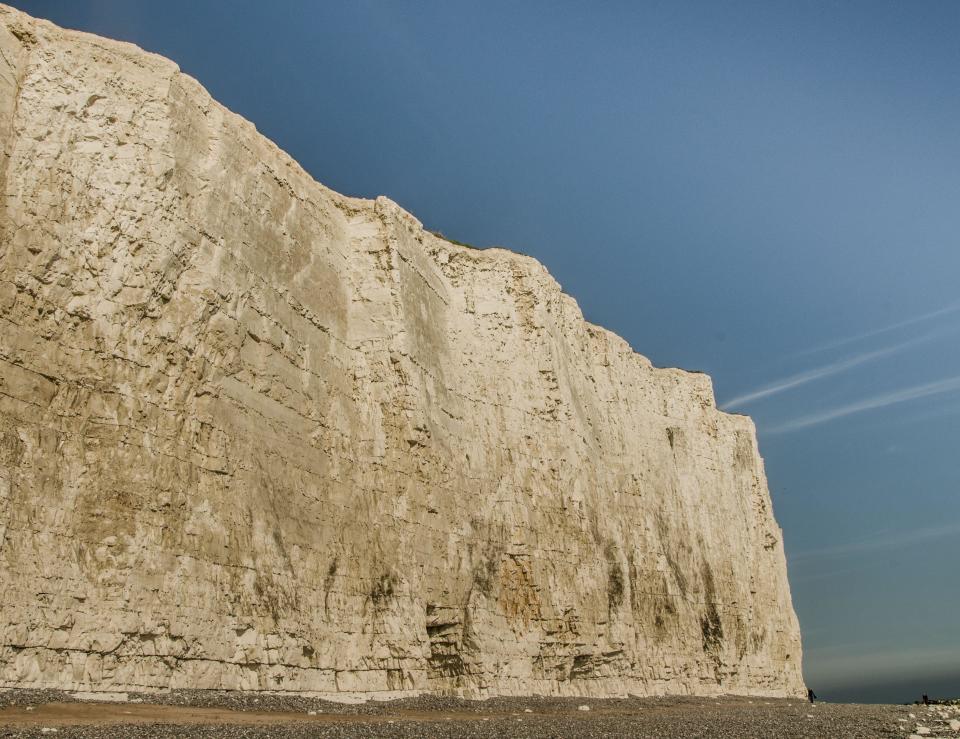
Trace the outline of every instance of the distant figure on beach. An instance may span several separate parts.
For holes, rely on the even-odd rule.
[[[929,705],[929,699],[927,694],[922,694],[922,699],[923,705]]]
[[[808,688],[808,699],[811,704],[813,704],[817,697],[814,692],[813,690]]]

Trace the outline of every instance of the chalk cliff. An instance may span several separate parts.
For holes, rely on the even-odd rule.
[[[173,63],[132,46],[58,28],[0,5],[0,686],[149,691],[183,687],[294,691],[369,698],[436,690],[468,695],[730,693],[794,696],[802,692],[800,637],[786,577],[785,560],[750,419],[718,412],[708,376],[653,366],[616,335],[585,322],[576,304],[535,260],[502,249],[474,250],[438,239],[389,199],[355,200],[323,188],[249,123],[221,106]]]

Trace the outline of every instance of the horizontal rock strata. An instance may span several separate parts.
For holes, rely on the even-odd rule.
[[[62,29],[0,6],[0,685],[80,690],[235,689],[378,697],[433,691],[465,695],[721,693],[796,695],[802,691],[799,633],[787,582],[783,552],[750,419],[718,412],[707,375],[653,367],[618,337],[591,324],[537,261],[502,249],[474,250],[437,238],[386,197],[370,201],[344,197],[321,186],[246,121],[224,109],[171,62],[128,45]]]

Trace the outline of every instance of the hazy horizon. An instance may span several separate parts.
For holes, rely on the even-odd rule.
[[[916,703],[921,701],[922,695],[926,694],[931,700],[948,699],[955,699],[958,695],[957,689],[960,684],[960,669],[940,674],[935,672],[920,675],[881,679],[874,681],[868,677],[859,683],[836,686],[826,685],[817,692],[817,699],[832,702],[889,703]]]
[[[365,198],[386,194],[430,228],[467,243],[504,245],[538,258],[578,301],[587,319],[618,333],[657,365],[704,370],[713,377],[719,406],[755,418],[778,521],[783,528],[792,592],[803,633],[806,681],[823,699],[907,702],[926,694],[960,697],[960,505],[957,448],[960,413],[960,97],[960,3],[851,0],[843,4],[771,2],[511,3],[417,2],[402,6],[370,0],[329,5],[297,0],[279,4],[164,2],[25,0],[9,4],[63,26],[121,39],[172,58],[226,106],[247,118],[328,188]]]

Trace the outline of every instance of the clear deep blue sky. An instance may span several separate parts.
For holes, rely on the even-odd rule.
[[[806,678],[821,697],[906,701],[922,692],[960,695],[960,38],[960,1],[702,2],[261,2],[24,0],[13,5],[63,25],[126,40],[172,58],[225,105],[249,119],[323,183],[341,192],[369,198],[383,193],[413,212],[428,227],[469,243],[503,245],[536,256],[579,302],[587,318],[619,333],[656,364],[706,370],[713,376],[719,403],[754,416],[787,551],[794,599],[804,634]]]

